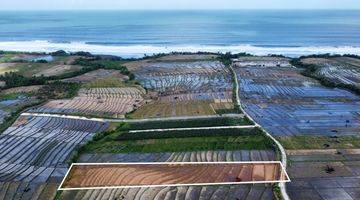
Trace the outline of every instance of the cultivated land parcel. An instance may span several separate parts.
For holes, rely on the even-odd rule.
[[[70,54],[61,51],[50,54],[31,54],[11,52],[1,52],[0,59],[2,88],[0,105],[11,105],[0,107],[2,118],[0,141],[0,199],[167,199],[277,199],[286,194],[284,188],[272,183],[250,184],[172,186],[56,191],[72,163],[116,163],[173,162],[288,161],[286,167],[292,182],[287,184],[286,192],[291,199],[359,199],[359,164],[360,98],[352,86],[348,90],[323,86],[315,78],[324,83],[323,78],[341,88],[360,83],[354,78],[350,78],[349,70],[358,70],[359,59],[354,56],[321,56],[293,59],[278,57],[255,57],[248,55],[184,54],[159,55],[137,60],[126,60],[111,56],[96,56],[83,52]],[[99,183],[124,184],[128,177],[136,177],[139,181],[162,175],[155,173],[140,173],[132,169],[123,171],[99,165],[94,169],[83,167],[78,173],[90,175],[87,180],[90,185]],[[190,171],[199,170],[205,173],[214,174],[216,170],[230,172],[232,168],[191,168],[176,171],[183,176],[190,177]],[[331,69],[319,74],[312,69],[328,67],[320,59],[335,60],[338,64],[336,76]],[[249,168],[246,172],[246,177],[273,176],[275,171]],[[286,155],[266,134],[261,128],[277,138],[286,150]],[[104,176],[110,171],[115,179]],[[228,180],[242,181],[227,175]],[[308,61],[313,65],[309,70]]]

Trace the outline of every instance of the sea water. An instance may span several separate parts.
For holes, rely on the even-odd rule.
[[[109,54],[127,57],[138,57],[148,54],[177,51],[195,52],[199,51],[220,52],[246,52],[259,55],[274,54],[284,54],[290,56],[294,56],[317,53],[360,54],[360,10],[354,10],[228,10],[156,11],[131,11],[114,10],[110,11],[0,11],[0,50],[39,51],[48,52],[62,49],[68,51],[87,51],[100,54]]]

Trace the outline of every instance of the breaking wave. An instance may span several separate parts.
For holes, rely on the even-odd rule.
[[[215,45],[175,45],[171,46],[151,45],[113,45],[91,44],[83,42],[56,43],[43,40],[37,40],[35,41],[0,41],[0,50],[9,51],[40,52],[53,52],[59,50],[64,50],[68,52],[86,51],[95,54],[99,54],[114,55],[124,57],[141,57],[145,55],[150,55],[159,53],[182,52],[213,52],[215,53],[220,52],[224,53],[226,52],[239,53],[244,52],[256,55],[281,54],[286,56],[295,57],[303,55],[318,54],[330,53],[331,54],[353,54],[360,55],[360,47],[350,46],[303,46],[299,47],[293,46],[264,46],[242,45],[219,46]]]

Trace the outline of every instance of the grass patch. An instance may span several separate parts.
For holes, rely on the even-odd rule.
[[[120,80],[119,78],[109,77],[110,78],[97,79],[84,85],[84,87],[89,88],[95,88],[112,87],[124,87],[125,85],[124,81]]]
[[[20,92],[18,93],[14,93],[4,94],[0,94],[0,99],[3,100],[9,100],[18,99],[20,97],[29,97],[33,95],[34,94],[28,93],[24,93]]]
[[[293,136],[289,137],[277,137],[277,138],[282,145],[283,145],[285,149],[339,149],[356,148],[360,148],[360,137],[358,136],[343,136],[339,137],[333,136],[335,137],[323,136]]]
[[[15,54],[3,53],[5,54],[1,54],[0,61],[1,62],[11,62],[14,55]]]
[[[171,152],[194,151],[221,150],[237,150],[241,149],[256,150],[263,150],[272,148],[272,144],[264,136],[258,135],[250,135],[246,136],[230,136],[208,137],[175,138],[159,139],[142,140],[126,141],[117,141],[111,140],[109,141],[104,138],[106,140],[101,140],[97,142],[90,143],[83,148],[83,153],[124,153],[137,152],[141,153],[160,152]]]

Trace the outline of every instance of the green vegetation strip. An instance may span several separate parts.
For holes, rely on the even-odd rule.
[[[260,135],[255,135],[253,136],[230,136],[208,137],[175,138],[160,139],[140,140],[127,141],[101,140],[98,142],[91,143],[87,145],[83,149],[85,153],[122,153],[139,152],[143,153],[158,152],[171,152],[194,151],[219,150],[236,150],[243,149],[254,150],[254,149],[258,150],[271,149],[273,145],[266,138]]]
[[[239,129],[233,128],[235,129],[219,129],[197,130],[175,130],[171,131],[151,132],[137,132],[135,133],[125,132],[121,134],[117,137],[117,140],[123,141],[128,140],[133,140],[152,139],[175,138],[201,137],[211,137],[234,136],[257,135],[261,135],[261,131],[257,128],[249,129]]]
[[[121,123],[118,130],[137,130],[156,129],[177,128],[188,127],[186,128],[199,127],[204,127],[227,126],[234,126],[249,125],[253,125],[253,124],[249,119],[245,118],[238,118],[222,117],[224,118],[204,119],[196,119],[169,121],[165,122],[159,121],[146,122],[138,123]]]
[[[341,149],[356,148],[360,148],[360,136],[341,136],[337,137],[321,136],[292,136],[290,137],[278,137],[279,142],[283,145],[285,149],[290,149],[288,150],[295,149]]]
[[[195,131],[187,131],[181,132],[175,131],[151,133],[131,134],[125,131],[119,131],[120,127],[115,130],[96,134],[90,142],[80,148],[74,155],[72,161],[75,161],[81,153],[124,153],[137,152],[141,153],[160,152],[202,151],[213,150],[238,150],[242,149],[249,150],[257,150],[274,149],[274,145],[272,141],[267,138],[261,131],[262,130],[256,128],[252,129],[231,129]]]

